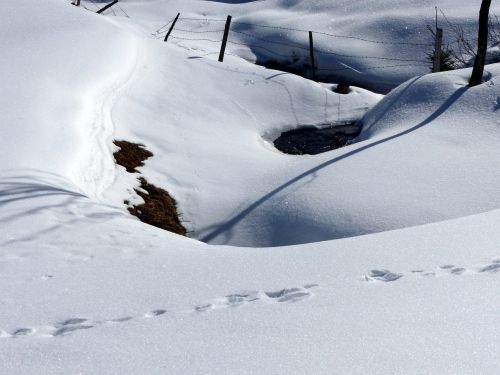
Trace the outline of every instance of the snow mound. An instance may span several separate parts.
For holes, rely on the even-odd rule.
[[[439,126],[442,131],[446,128],[463,136],[472,132],[478,137],[482,137],[488,134],[495,136],[498,129],[498,116],[496,104],[499,87],[500,63],[486,66],[484,77],[486,83],[472,89],[467,87],[471,69],[466,69],[416,77],[411,79],[394,90],[388,95],[363,118],[363,129],[360,139],[364,139],[389,135],[404,130],[415,129],[433,123],[432,128]]]

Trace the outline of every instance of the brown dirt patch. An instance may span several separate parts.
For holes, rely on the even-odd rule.
[[[124,202],[128,207],[129,212],[143,222],[174,233],[185,236],[188,233],[180,222],[176,202],[167,191],[147,182],[146,178],[140,177],[138,179],[140,183],[140,188],[135,188],[136,193],[146,202],[140,205],[130,206],[130,201],[126,200]],[[112,142],[121,149],[113,154],[117,164],[124,166],[129,173],[139,173],[136,168],[144,165],[143,161],[153,156],[151,152],[146,149],[144,145],[123,141],[116,140]]]
[[[136,168],[144,165],[144,161],[154,155],[151,152],[144,148],[145,146],[141,144],[132,143],[127,141],[123,141],[114,140],[113,143],[121,149],[116,151],[113,155],[117,163],[118,164],[126,168],[127,172],[132,173],[138,172]]]
[[[147,182],[143,177],[138,179],[141,183],[140,188],[146,191],[147,193],[138,189],[134,189],[139,196],[145,201],[145,203],[127,208],[131,214],[137,217],[143,222],[163,229],[172,232],[185,236],[187,232],[179,220],[176,205],[176,201],[171,197],[167,191]]]

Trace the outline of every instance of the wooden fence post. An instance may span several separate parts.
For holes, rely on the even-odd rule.
[[[228,37],[230,28],[231,21],[232,19],[231,15],[228,15],[225,26],[225,28],[222,43],[221,47],[218,61],[223,63],[225,51]]]
[[[442,45],[443,39],[443,30],[442,28],[438,28],[436,29],[435,42],[435,46],[433,64],[433,73],[440,72],[441,68]]]
[[[178,13],[173,22],[165,37],[164,42],[168,42],[167,41],[171,33],[172,32],[177,21],[179,19],[180,13]]]
[[[314,50],[313,35],[312,31],[309,31],[309,42],[310,56],[311,70],[312,74],[312,78],[315,82],[317,80],[316,73],[316,68],[315,61]]]
[[[96,13],[99,14],[103,13],[105,11],[110,8],[117,3],[118,3],[118,0],[115,0],[113,1],[97,11]]]

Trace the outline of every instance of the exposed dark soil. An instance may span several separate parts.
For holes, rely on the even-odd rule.
[[[135,188],[136,193],[143,199],[145,203],[139,205],[131,206],[129,201],[125,200],[124,203],[128,206],[128,211],[133,215],[137,217],[143,222],[171,232],[185,236],[187,232],[180,222],[176,201],[171,197],[167,191],[147,182],[145,178],[141,177],[137,179],[140,183],[140,188]],[[143,161],[154,155],[144,147],[144,145],[123,141],[116,140],[112,142],[121,149],[113,154],[117,164],[124,166],[129,173],[141,173],[135,169],[144,165]]]
[[[300,155],[306,154],[313,155],[329,151],[340,148],[348,144],[353,139],[359,135],[361,129],[354,123],[323,127],[307,126],[281,133],[281,134],[274,142],[275,147],[279,150],[287,154]]]
[[[185,236],[187,232],[186,230],[180,222],[178,215],[176,201],[171,197],[167,191],[147,182],[142,176],[138,179],[141,184],[140,187],[148,193],[138,189],[134,189],[139,196],[145,201],[145,203],[127,208],[131,214],[137,217],[143,222],[163,229],[172,232]]]
[[[127,172],[132,173],[138,172],[136,168],[144,165],[144,161],[154,155],[151,152],[144,148],[144,145],[133,143],[126,141],[122,141],[114,140],[113,143],[121,149],[116,151],[113,155],[117,163],[118,164],[126,168]]]
[[[335,93],[345,95],[349,94],[351,92],[350,85],[346,83],[339,83],[334,91]]]

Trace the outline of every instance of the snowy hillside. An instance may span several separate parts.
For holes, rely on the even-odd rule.
[[[0,174],[0,374],[498,374],[500,363],[498,356],[500,264],[498,224],[500,220],[500,64],[487,65],[482,85],[469,89],[470,69],[430,74],[425,55],[433,47],[427,24],[433,24],[435,2],[385,1],[273,0],[124,0],[100,16],[93,12],[106,3],[84,1],[79,8],[64,0],[21,0],[4,4],[0,26],[2,58]],[[286,155],[272,146],[279,133],[307,125],[324,126],[354,121],[364,126],[352,145],[316,155]],[[137,194],[140,176],[174,196],[188,238],[142,223],[126,209],[143,201]],[[314,30],[319,68],[337,69],[325,83],[252,64],[277,54],[308,50],[307,30]],[[115,140],[142,143],[153,155],[133,174],[114,162]],[[449,18],[474,34],[479,1],[441,1],[437,4]],[[380,92],[396,86],[387,96],[354,86],[346,96],[333,92],[343,77]],[[226,15],[234,16],[224,63],[217,60]],[[178,11],[182,15],[167,44],[162,40]],[[493,4],[492,13],[500,14],[500,5]]]

